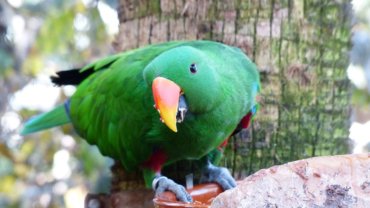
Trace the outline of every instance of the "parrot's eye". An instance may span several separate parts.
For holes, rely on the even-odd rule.
[[[191,64],[189,69],[192,74],[193,72],[193,74],[197,72],[197,68],[196,64],[193,63]]]

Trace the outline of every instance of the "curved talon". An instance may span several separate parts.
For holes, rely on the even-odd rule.
[[[152,185],[155,192],[156,197],[157,196],[162,193],[166,191],[170,191],[174,193],[179,201],[187,202],[191,202],[193,201],[191,196],[190,195],[183,186],[176,183],[172,180],[164,176],[157,176],[153,181]]]
[[[209,163],[204,169],[202,173],[202,175],[200,179],[200,183],[215,182],[219,184],[223,189],[223,190],[227,190],[235,187],[236,185],[236,183],[234,179],[231,175],[227,168],[222,167],[218,167],[213,165]]]

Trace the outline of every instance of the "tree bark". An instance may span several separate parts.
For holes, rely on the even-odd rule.
[[[218,41],[241,48],[257,65],[261,74],[262,85],[260,107],[250,132],[251,138],[245,141],[236,136],[226,149],[222,165],[229,167],[238,180],[262,168],[295,160],[320,155],[334,155],[348,152],[348,123],[350,98],[349,83],[346,77],[346,73],[349,32],[350,4],[343,0],[335,1],[324,0],[300,1],[284,0],[286,1],[240,0],[229,1],[225,0],[120,0],[118,9],[120,24],[119,33],[114,44],[116,51],[124,51],[154,43],[175,40],[185,40],[206,39]],[[168,169],[169,175],[178,175],[178,170],[185,175],[193,171],[191,163],[182,162]],[[177,176],[180,180],[184,176]]]

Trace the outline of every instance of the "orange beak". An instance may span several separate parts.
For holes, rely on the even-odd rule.
[[[155,105],[155,107],[159,112],[161,119],[172,131],[177,132],[176,120],[177,110],[178,112],[179,99],[181,92],[181,88],[177,84],[172,81],[162,77],[158,77],[153,80],[152,89]]]

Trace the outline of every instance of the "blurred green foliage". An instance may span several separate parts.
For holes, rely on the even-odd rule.
[[[369,51],[365,49],[367,47],[361,47],[361,45],[370,45],[370,42],[364,43],[354,38],[355,33],[367,33],[367,36],[370,37],[370,18],[369,14],[370,8],[370,1],[354,0],[352,2],[354,13],[354,19],[352,31],[352,45],[351,58],[351,62],[359,62],[355,60],[368,60],[369,62],[370,56]],[[353,105],[360,108],[364,108],[368,109],[368,105],[370,104],[370,94],[369,87],[370,83],[369,82],[370,66],[365,63],[354,63],[355,65],[359,65],[360,68],[365,71],[364,75],[368,77],[367,82],[368,88],[366,89],[354,88],[353,91],[352,101]]]
[[[15,93],[23,87],[38,81],[37,77],[41,74],[50,75],[56,71],[82,66],[95,59],[112,53],[111,43],[114,37],[107,32],[107,26],[102,19],[97,5],[105,1],[72,1],[54,0],[50,1],[42,0],[37,1],[25,0],[19,5],[14,5],[12,1],[0,2],[0,117],[0,207],[81,207],[87,190],[105,191],[109,190],[109,169],[110,161],[106,158],[102,157],[96,148],[89,145],[78,137],[71,126],[51,130],[24,137],[18,135],[20,124],[32,116],[40,113],[42,109],[30,109],[26,108],[18,109],[11,105]],[[12,119],[5,115],[9,112],[15,113],[17,128],[10,128]],[[60,90],[59,103],[67,96],[64,90]],[[65,170],[68,175],[57,176]],[[103,185],[95,186],[101,180]],[[115,1],[109,1],[112,5]],[[48,98],[44,97],[46,103]]]
[[[370,101],[370,96],[369,92],[365,89],[354,89],[353,91],[352,98],[353,104],[358,106],[367,107],[369,105]]]

